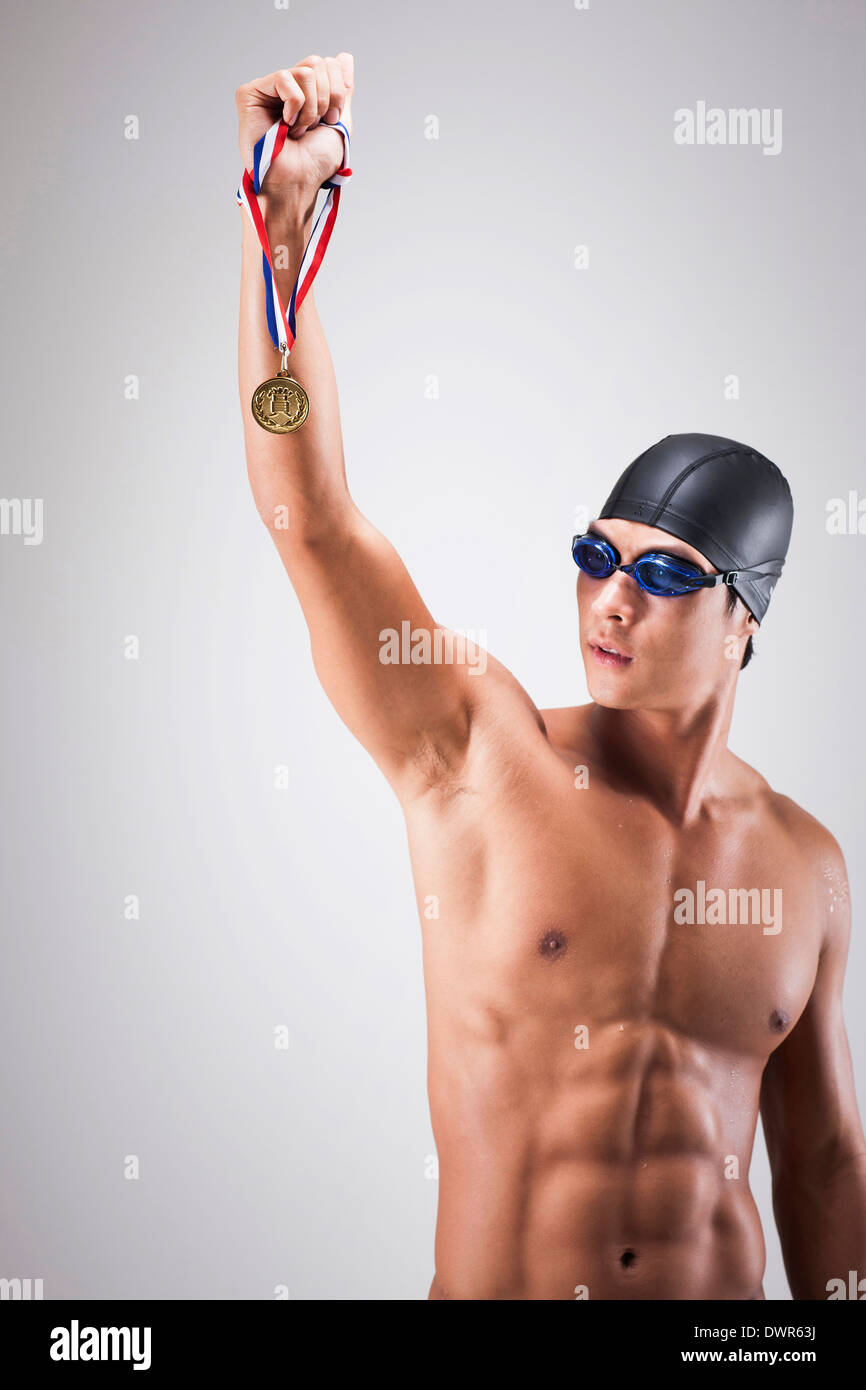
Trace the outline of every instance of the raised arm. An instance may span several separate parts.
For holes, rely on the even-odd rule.
[[[812,994],[794,1029],[769,1058],[762,1081],[761,1110],[773,1178],[773,1204],[793,1299],[826,1299],[843,1287],[842,1297],[849,1297],[849,1271],[857,1271],[856,1280],[866,1277],[866,1147],[855,1094],[851,1057],[843,1019],[842,990],[850,928],[845,862],[835,841],[826,831],[816,875],[821,882],[824,941]]]
[[[239,383],[248,473],[258,512],[271,535],[302,606],[318,677],[341,718],[370,752],[398,793],[410,795],[448,776],[458,766],[467,748],[476,674],[482,663],[477,649],[437,627],[395,549],[359,511],[347,488],[336,379],[311,289],[297,314],[297,336],[288,367],[310,396],[309,418],[293,434],[270,434],[253,420],[249,403],[256,385],[276,374],[280,359],[267,332],[261,248],[244,212],[239,340]],[[308,57],[300,64],[240,87],[237,93],[241,157],[250,169],[255,142],[280,115],[290,127],[290,136],[264,181],[260,201],[271,247],[277,259],[277,280],[282,304],[287,306],[312,225],[317,189],[342,165],[343,139],[326,125],[340,118],[352,135],[353,58],[344,52],[335,58]],[[406,664],[389,659],[415,650],[415,659]],[[439,656],[450,651],[454,660],[434,660],[438,645]],[[399,645],[388,639],[388,631],[401,635]],[[285,247],[285,268],[280,270],[280,247]]]

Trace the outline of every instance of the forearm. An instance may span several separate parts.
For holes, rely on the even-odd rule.
[[[261,247],[246,212],[241,209],[243,231],[238,350],[238,374],[248,473],[257,508],[281,549],[292,536],[312,535],[335,522],[351,505],[346,484],[336,376],[311,288],[297,313],[297,336],[288,361],[289,372],[303,385],[310,399],[309,415],[300,428],[286,435],[271,434],[256,423],[249,408],[255,387],[278,372],[281,358],[268,333]],[[312,227],[313,205],[275,206],[262,196],[261,204],[274,260],[287,259],[285,269],[277,265],[276,276],[282,304],[286,309]]]
[[[866,1277],[866,1154],[853,1154],[823,1177],[787,1179],[774,1187],[774,1207],[793,1299],[827,1299],[833,1290],[830,1280],[843,1280],[848,1298],[849,1271],[858,1271],[857,1279]]]

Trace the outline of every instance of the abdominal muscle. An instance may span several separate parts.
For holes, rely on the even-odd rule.
[[[462,1027],[450,1009],[448,1018],[431,1018],[429,1080],[431,1112],[439,1159],[439,1205],[435,1273],[430,1299],[760,1299],[765,1253],[759,1215],[747,1183],[758,1104],[760,1069],[712,1052],[655,1021],[614,1020],[594,1025],[592,1053],[561,1049],[559,1025],[530,1019],[495,1038]]]

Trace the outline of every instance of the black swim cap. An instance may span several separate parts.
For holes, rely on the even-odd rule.
[[[634,460],[620,477],[599,514],[599,519],[621,518],[665,530],[695,548],[719,571],[762,569],[762,574],[735,579],[731,585],[759,622],[763,619],[776,581],[782,570],[793,524],[793,503],[789,485],[777,466],[749,446],[724,437],[697,433],[668,435]]]

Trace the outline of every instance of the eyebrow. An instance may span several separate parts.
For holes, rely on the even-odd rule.
[[[643,551],[638,558],[648,554],[667,554],[693,565],[705,573],[703,566],[697,561],[679,549],[666,547],[662,549],[657,547],[652,549]],[[593,522],[587,528],[586,534],[592,535],[607,542],[609,545],[613,545],[613,541],[602,533]],[[673,546],[676,547],[676,541]]]

